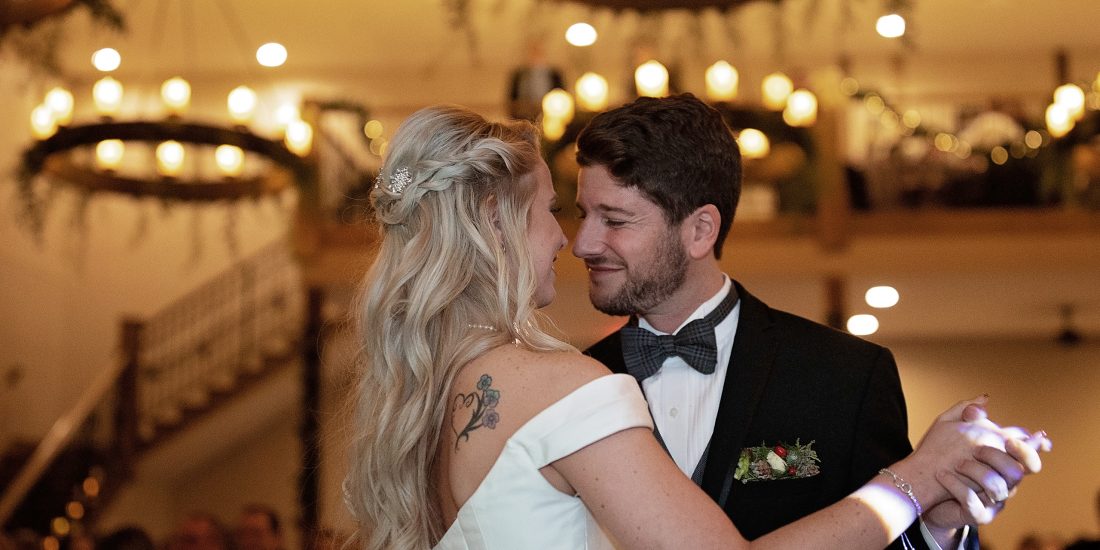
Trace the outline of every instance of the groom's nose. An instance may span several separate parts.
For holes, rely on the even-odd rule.
[[[572,250],[573,255],[582,259],[593,257],[598,255],[602,252],[603,246],[601,241],[598,237],[598,228],[594,227],[594,221],[591,217],[587,217],[580,220],[576,235],[573,243]]]

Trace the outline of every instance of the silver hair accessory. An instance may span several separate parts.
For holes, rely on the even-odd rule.
[[[389,191],[396,194],[400,194],[412,181],[410,173],[407,167],[401,167],[393,172],[393,174],[388,178],[389,182],[386,186]],[[383,166],[375,180],[375,188],[379,187],[385,184],[387,179],[383,174],[384,168]]]

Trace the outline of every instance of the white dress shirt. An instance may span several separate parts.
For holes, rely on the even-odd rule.
[[[731,355],[741,306],[739,300],[731,312],[716,326],[717,364],[713,374],[701,374],[676,355],[665,359],[660,370],[642,382],[642,387],[655,423],[668,451],[679,468],[690,478],[704,453],[713,432]],[[677,332],[691,321],[702,318],[717,307],[731,290],[731,282],[727,276],[719,292],[702,304],[678,327]],[[640,318],[638,326],[657,334],[667,334],[653,328],[644,318]]]

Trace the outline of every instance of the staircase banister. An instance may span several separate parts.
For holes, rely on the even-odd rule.
[[[5,524],[31,489],[62,450],[68,446],[79,429],[104,399],[106,395],[114,389],[116,382],[126,366],[123,361],[113,361],[94,378],[91,384],[80,396],[74,405],[53,424],[45,436],[36,447],[32,455],[0,497],[0,525]]]

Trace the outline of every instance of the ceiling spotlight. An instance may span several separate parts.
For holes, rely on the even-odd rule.
[[[906,23],[904,18],[897,14],[889,14],[879,18],[876,23],[876,30],[880,36],[887,38],[897,38],[904,35],[906,27]]]
[[[890,286],[876,286],[867,290],[865,294],[865,300],[868,305],[875,308],[888,308],[897,304],[899,300],[899,294],[897,290]]]
[[[879,327],[879,322],[875,316],[868,314],[857,314],[849,318],[846,325],[849,332],[854,335],[861,336],[869,335],[875,333]]]
[[[598,34],[595,28],[587,23],[581,22],[571,25],[566,32],[566,38],[567,42],[574,46],[583,47],[590,46],[596,42]]]
[[[92,57],[92,62],[95,68],[102,72],[110,72],[115,70],[120,66],[121,60],[119,52],[112,48],[102,48],[94,53]]]
[[[257,60],[262,66],[269,67],[277,67],[283,65],[287,59],[288,55],[286,48],[281,44],[274,42],[264,44],[257,49],[256,56]]]

